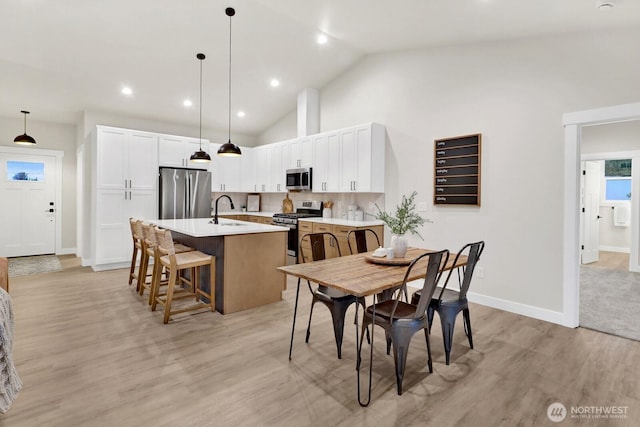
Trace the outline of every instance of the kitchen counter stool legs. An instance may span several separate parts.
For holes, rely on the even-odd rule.
[[[171,315],[198,309],[208,306],[215,312],[215,267],[216,257],[197,251],[193,251],[181,253],[176,253],[170,231],[155,228],[155,234],[157,246],[155,260],[158,265],[154,274],[155,282],[152,287],[153,296],[152,303],[152,310],[154,312],[158,303],[164,307],[163,323],[167,324]],[[204,266],[208,266],[210,270],[209,294],[200,288],[200,268]],[[169,276],[166,294],[159,295],[159,272],[162,267],[167,268]],[[202,296],[209,300],[208,305],[201,302],[178,308],[171,308],[175,300],[193,298],[197,301],[200,301]],[[184,270],[190,270],[190,277],[189,279],[178,273]],[[183,288],[183,284],[189,285],[189,288]]]

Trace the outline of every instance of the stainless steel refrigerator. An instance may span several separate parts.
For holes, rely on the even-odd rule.
[[[208,218],[211,218],[211,173],[205,170],[160,168],[159,196],[159,207],[160,219]]]

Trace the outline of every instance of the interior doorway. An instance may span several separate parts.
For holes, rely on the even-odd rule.
[[[582,129],[586,126],[634,120],[640,120],[640,103],[634,103],[564,114],[563,121],[565,132],[564,175],[564,227],[563,238],[564,242],[563,271],[563,307],[562,324],[571,327],[579,327],[580,285],[580,260],[581,224],[580,220],[581,202],[580,196],[581,184],[581,150],[580,146]],[[639,265],[638,246],[640,239],[639,233],[634,233],[631,238],[630,265],[635,266]],[[630,221],[633,229],[637,229],[640,222],[640,217],[637,209],[632,209]],[[640,194],[640,184],[639,179],[633,179],[632,190],[633,194]],[[634,167],[633,173],[635,178],[638,173],[638,167]],[[637,198],[634,204],[639,204]]]
[[[0,241],[0,256],[15,257],[56,253],[60,244],[61,182],[61,164],[62,152],[51,150],[44,150],[15,147],[0,147],[0,198],[3,202],[3,207],[0,211],[0,221],[3,225],[3,231]]]

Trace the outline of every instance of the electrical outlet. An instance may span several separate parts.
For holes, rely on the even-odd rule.
[[[429,209],[428,208],[427,202],[419,202],[417,205],[417,210],[420,212],[425,212]]]
[[[477,278],[484,278],[484,268],[482,267],[476,267],[475,270],[475,274]]]

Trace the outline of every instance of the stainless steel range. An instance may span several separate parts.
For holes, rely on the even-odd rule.
[[[277,213],[272,216],[272,223],[275,225],[289,227],[287,253],[290,258],[291,256],[290,263],[295,263],[297,259],[298,249],[298,220],[301,218],[318,217],[322,217],[323,201],[300,201],[295,203],[295,213]]]

